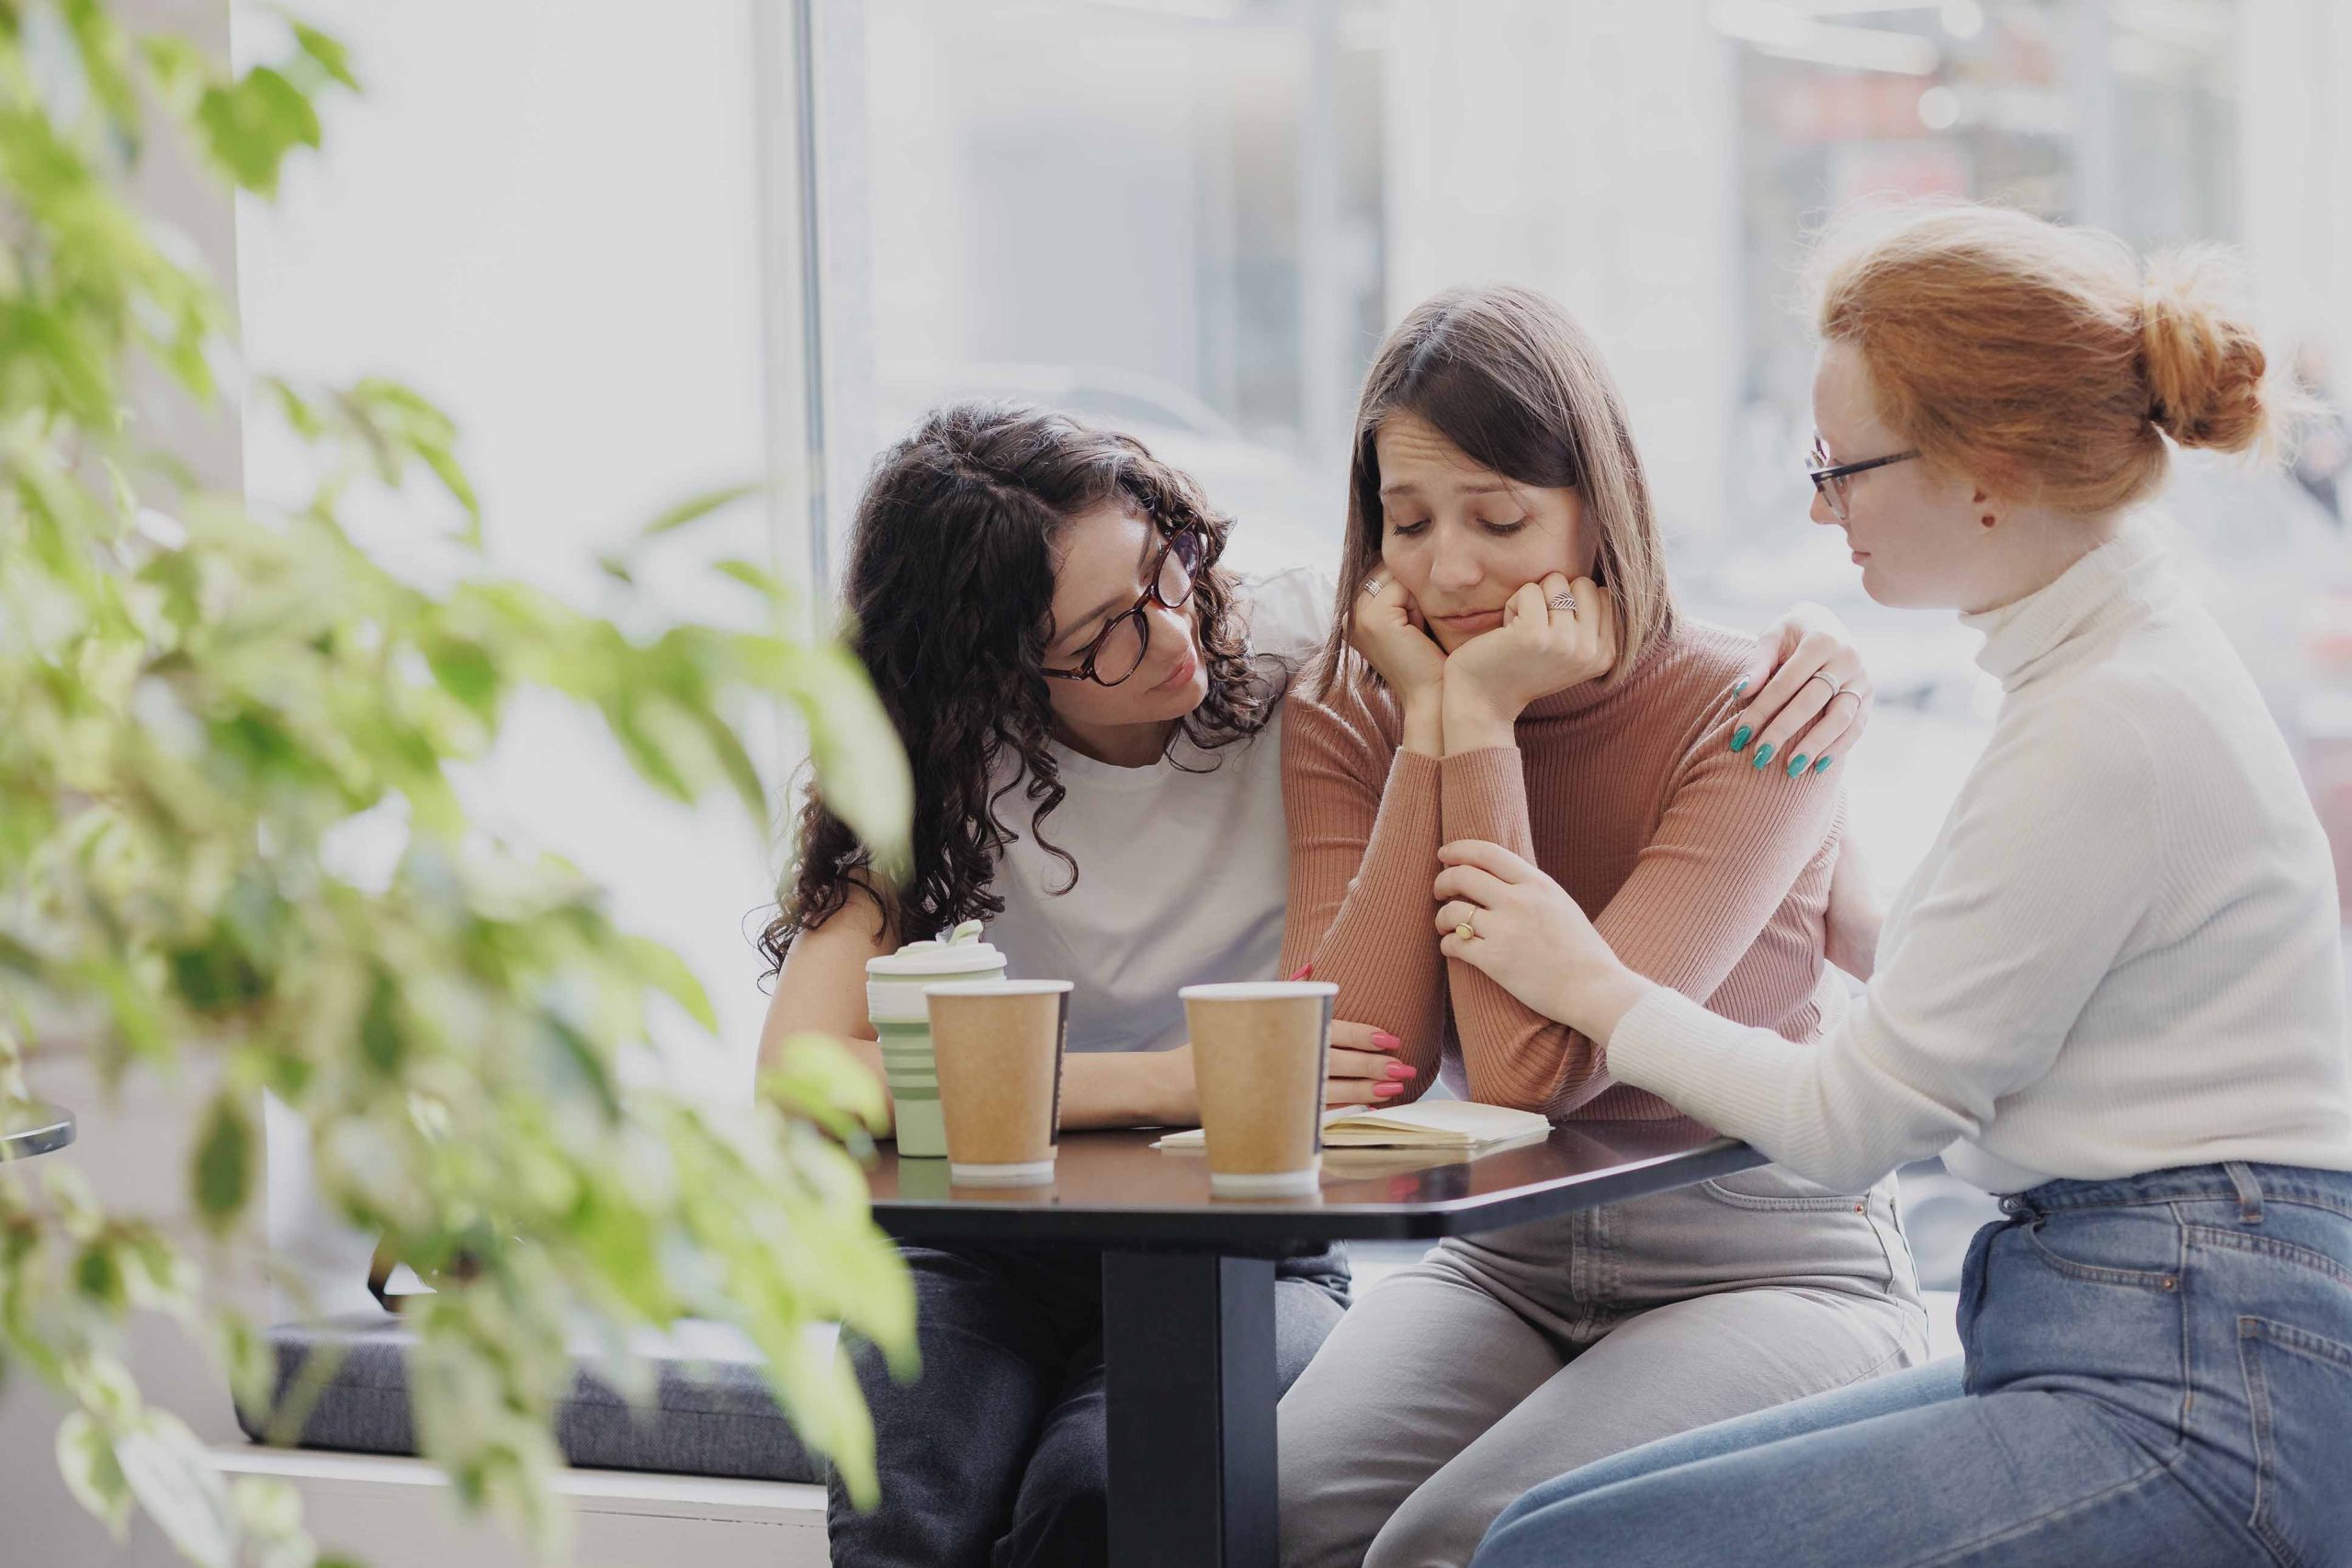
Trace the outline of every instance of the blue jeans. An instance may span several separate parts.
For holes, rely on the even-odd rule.
[[[2270,1564],[2285,1568],[2342,1568],[2352,1563],[2352,1173],[2234,1164],[2165,1170],[2115,1181],[2054,1181],[2002,1201],[2007,1217],[1976,1235],[1963,1273],[1960,1321],[1965,1359],[1903,1373],[1647,1445],[1535,1487],[1495,1521],[1473,1568],[1716,1568],[1737,1564],[2102,1568]]]

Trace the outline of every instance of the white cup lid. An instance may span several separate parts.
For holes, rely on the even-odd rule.
[[[1180,988],[1179,996],[1182,1000],[1225,1001],[1245,1001],[1336,997],[1338,987],[1334,983],[1312,981],[1257,981],[1201,984]]]
[[[971,997],[1013,997],[1066,994],[1074,990],[1074,983],[1067,980],[1005,979],[1000,980],[967,981],[924,986],[924,996]]]
[[[1007,962],[1001,951],[979,938],[982,926],[978,920],[967,922],[943,940],[927,940],[906,944],[896,953],[868,960],[865,971],[870,977],[888,979],[975,974],[1005,967]]]

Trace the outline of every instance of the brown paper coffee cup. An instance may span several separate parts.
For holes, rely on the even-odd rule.
[[[1052,1181],[1057,1141],[1058,1100],[1071,982],[1003,980],[925,987],[952,1181],[967,1185],[1035,1185]]]
[[[1223,1196],[1273,1196],[1318,1190],[1323,1101],[1329,1028],[1337,986],[1319,982],[1261,982],[1188,987],[1182,989],[1192,1042],[1212,1192]]]

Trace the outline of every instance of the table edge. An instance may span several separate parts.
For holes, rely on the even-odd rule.
[[[897,1200],[876,1200],[872,1208],[876,1225],[899,1241],[1098,1246],[1112,1250],[1219,1250],[1226,1245],[1391,1240],[1432,1240],[1494,1230],[1649,1195],[1770,1163],[1761,1152],[1736,1139],[1721,1137],[1706,1145],[1585,1179],[1562,1182],[1500,1197],[1468,1196],[1423,1204],[1351,1204],[1343,1210],[1259,1210],[1234,1203],[1230,1207],[1128,1211],[920,1202],[904,1206]],[[1670,1171],[1676,1180],[1644,1179]]]

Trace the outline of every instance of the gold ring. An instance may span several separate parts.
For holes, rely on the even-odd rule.
[[[1457,925],[1454,931],[1456,937],[1464,941],[1476,940],[1477,934],[1470,921],[1464,920]]]

